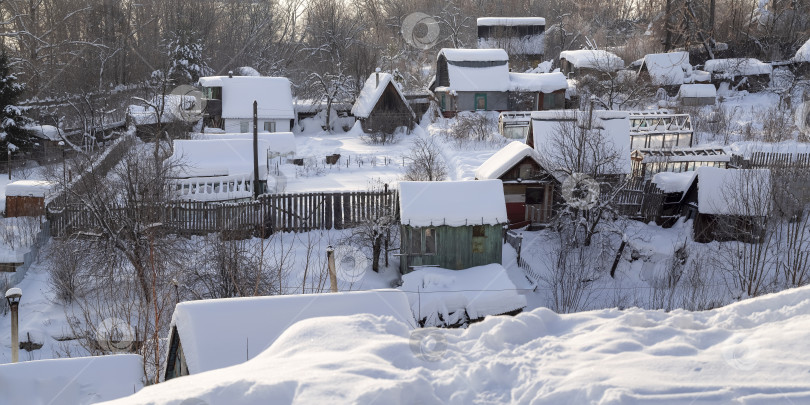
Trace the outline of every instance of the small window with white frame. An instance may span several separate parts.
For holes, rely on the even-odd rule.
[[[267,132],[276,132],[276,123],[273,121],[265,121],[264,124],[264,131]]]
[[[240,131],[241,133],[245,133],[249,132],[250,124],[250,122],[248,121],[240,121]]]

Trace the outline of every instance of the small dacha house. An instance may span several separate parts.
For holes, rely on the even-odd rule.
[[[204,117],[205,127],[218,128],[230,133],[243,133],[252,132],[253,124],[253,102],[257,101],[258,130],[265,132],[290,132],[296,118],[292,97],[290,80],[282,77],[230,76],[220,76],[200,77],[199,82],[203,89],[205,106]]]
[[[764,221],[771,212],[773,205],[771,182],[771,173],[769,169],[724,169],[712,167],[701,167],[696,170],[681,201],[681,212],[686,220],[693,219],[693,238],[697,242],[703,242],[735,240],[749,242],[758,242],[764,231]]]
[[[559,194],[560,181],[543,168],[540,156],[536,150],[522,142],[514,141],[497,152],[480,166],[475,173],[476,180],[492,180],[497,179],[502,181],[505,201],[510,228],[516,228],[526,226],[541,226],[546,224],[552,219],[555,200],[555,196]]]
[[[602,50],[568,50],[560,53],[560,68],[562,72],[567,75],[571,74],[576,77],[583,77],[587,75],[592,75],[598,78],[610,75],[619,70],[624,68],[624,61],[616,55],[610,52]]]
[[[352,108],[351,112],[361,124],[364,132],[369,133],[376,133],[393,134],[397,128],[405,127],[409,131],[413,128],[416,116],[397,84],[390,73],[382,73],[378,71],[368,77]]]
[[[510,63],[514,68],[524,70],[533,68],[543,61],[545,38],[545,18],[539,17],[483,17],[477,19],[478,49],[504,49],[510,56]]]
[[[770,64],[751,58],[731,58],[729,59],[714,59],[706,61],[704,68],[705,71],[711,73],[711,81],[718,89],[722,82],[728,82],[730,87],[753,92],[761,91],[769,85],[773,68]]]
[[[437,267],[454,270],[458,270],[495,263],[501,264],[502,259],[503,227],[508,221],[502,183],[498,180],[434,182],[400,182],[401,252],[401,273],[406,274],[422,266]]]

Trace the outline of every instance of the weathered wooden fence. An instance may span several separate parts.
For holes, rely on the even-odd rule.
[[[739,155],[732,155],[728,166],[741,169],[758,168],[810,168],[810,153],[799,153],[757,152],[753,152],[749,158]]]
[[[524,271],[524,275],[534,288],[535,290],[541,281],[541,279],[539,275],[525,259],[522,255],[523,235],[514,231],[509,230],[504,233],[504,242],[513,247],[517,254],[516,260],[519,267]]]
[[[655,221],[660,217],[664,199],[664,195],[663,191],[650,181],[642,178],[633,178],[626,183],[617,193],[614,200],[620,214],[628,217],[646,222]]]
[[[343,229],[353,227],[362,222],[388,215],[398,217],[399,209],[397,191],[391,190],[375,192],[306,193],[265,195],[254,201],[224,203],[220,202],[174,202],[161,206],[132,208],[110,207],[111,211],[121,218],[134,218],[138,215],[143,215],[173,233],[184,234],[204,234],[216,232],[240,232],[260,236],[265,236],[277,231],[292,232],[302,232],[324,229]],[[81,205],[72,204],[64,207],[52,207],[48,214],[52,224],[51,233],[56,237],[79,233],[95,233],[101,225],[93,214]]]

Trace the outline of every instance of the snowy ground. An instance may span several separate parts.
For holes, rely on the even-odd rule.
[[[810,286],[737,303],[723,308],[705,312],[629,310],[609,309],[561,316],[542,308],[513,317],[492,317],[465,330],[424,329],[413,332],[393,318],[363,315],[305,320],[291,327],[269,349],[245,364],[161,383],[110,404],[171,404],[186,403],[215,404],[228,397],[228,404],[305,403],[420,403],[424,404],[513,403],[555,403],[631,404],[642,403],[692,404],[738,403],[743,404],[794,404],[810,402],[810,344],[805,327],[810,321]]]

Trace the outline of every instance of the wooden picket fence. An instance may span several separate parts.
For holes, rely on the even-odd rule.
[[[141,207],[137,209],[126,207],[108,207],[119,218],[147,217],[171,233],[190,235],[197,235],[218,232],[234,232],[259,236],[267,236],[275,232],[305,232],[313,230],[342,229],[353,227],[362,222],[385,215],[394,215],[396,220],[399,214],[398,197],[396,190],[375,192],[304,193],[263,195],[257,200],[237,202],[173,202],[163,206]],[[49,207],[48,215],[52,225],[51,234],[56,237],[77,234],[94,234],[100,227],[98,219],[84,207],[75,204],[62,207]]]

